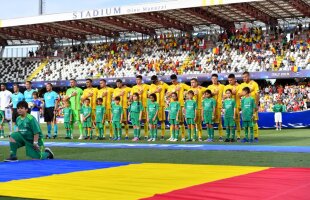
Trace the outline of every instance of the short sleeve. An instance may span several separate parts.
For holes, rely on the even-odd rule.
[[[140,107],[140,112],[143,111],[143,106],[141,102],[139,103]]]
[[[71,88],[66,91],[66,96],[70,96],[71,95],[70,91],[71,93]]]

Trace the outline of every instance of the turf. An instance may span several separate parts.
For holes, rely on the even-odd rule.
[[[310,167],[310,163],[309,154],[303,153],[280,153],[260,152],[220,151],[203,151],[165,150],[143,149],[145,150],[137,149],[115,149],[77,148],[54,147],[53,150],[58,160],[59,159],[82,160],[111,161],[116,161],[148,163],[162,163],[195,164],[227,165],[254,166],[292,167]],[[5,158],[8,154],[8,147],[0,147],[0,158]],[[24,148],[18,152],[19,158],[20,160],[26,159]]]
[[[263,145],[284,146],[310,146],[310,129],[284,129],[281,131],[277,131],[273,129],[268,129],[266,130],[260,130],[259,133],[261,142],[253,145]],[[65,131],[61,123],[59,126],[59,138],[56,140],[51,139],[45,141],[57,141],[66,142],[70,141],[75,142],[81,142],[81,140],[76,139],[79,135],[77,130],[75,129],[74,133],[75,139],[71,140],[64,140],[65,135]],[[43,133],[47,134],[46,133],[46,124],[41,126]],[[168,139],[170,135],[168,128],[165,134],[165,138]],[[170,142],[159,140],[155,143],[165,144]],[[206,139],[207,135],[206,130],[203,130],[203,139]],[[133,136],[133,131],[131,128],[129,132],[129,137],[132,138]],[[219,138],[218,137],[218,131],[215,131],[215,139]],[[238,144],[240,143],[224,143],[227,145],[231,145]],[[142,140],[138,143],[148,143],[146,140]],[[193,142],[190,144],[201,144],[201,142]],[[224,144],[221,142],[217,142],[217,141],[212,144]],[[99,142],[96,140],[90,140],[89,142]],[[141,136],[143,136],[144,132],[145,131],[141,130]],[[113,142],[108,140],[101,141],[102,142]],[[158,129],[158,135],[160,135],[161,130]],[[8,133],[7,127],[4,132]],[[241,137],[245,135],[241,132]],[[131,143],[133,141],[129,140],[127,142]],[[123,129],[123,137],[125,131]],[[125,140],[119,141],[124,142]],[[106,135],[110,134],[108,132]],[[184,144],[183,142],[178,142]],[[115,143],[116,141],[112,141]],[[225,129],[224,132],[225,134]]]
[[[57,159],[86,160],[111,161],[149,162],[158,163],[178,163],[201,164],[224,165],[262,166],[285,167],[310,167],[310,163],[309,154],[305,153],[284,153],[262,152],[222,151],[206,151],[184,150],[167,150],[145,149],[107,149],[85,148],[74,148],[54,147],[53,150]],[[251,145],[274,145],[297,146],[309,146],[310,144],[309,129],[287,129],[282,131],[268,130],[260,130],[260,143]],[[8,154],[8,147],[0,147],[0,159],[4,159]],[[64,136],[64,131],[61,126],[60,131],[59,138],[55,140],[46,140],[49,141],[69,141],[62,139]],[[23,149],[19,150],[18,155],[20,160],[26,159],[24,147]],[[159,140],[155,143],[167,143],[169,142]],[[166,137],[170,136],[168,129],[166,132]],[[88,142],[99,142],[95,140],[85,141]],[[74,142],[80,142],[80,140],[75,139]],[[42,126],[42,130],[45,131],[45,126]],[[222,144],[224,143],[215,142],[215,144]],[[104,142],[113,142],[108,140],[103,141]],[[226,145],[233,145],[238,143],[228,144]],[[143,143],[147,141],[139,141]]]

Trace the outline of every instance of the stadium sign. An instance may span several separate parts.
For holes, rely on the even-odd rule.
[[[73,17],[71,18],[76,19],[92,18],[101,17],[109,16],[120,15],[121,13],[121,7],[114,7],[110,8],[98,9],[88,11],[74,12],[73,13]]]
[[[152,12],[170,10],[189,8],[209,6],[218,5],[222,5],[236,3],[258,1],[263,1],[261,0],[189,0],[166,0],[162,1],[153,3],[145,3],[133,5],[128,5],[112,7],[102,8],[98,8],[90,10],[79,11],[69,12],[70,13],[51,14],[31,17],[27,17],[12,19],[0,20],[0,27],[9,27],[25,25],[46,23],[50,23],[62,21],[77,20],[82,19],[103,17],[124,15],[148,12]]]

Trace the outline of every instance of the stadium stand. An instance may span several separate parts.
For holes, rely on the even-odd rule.
[[[32,74],[35,70],[40,64],[40,60],[28,60],[25,58],[0,58],[0,64],[1,78],[1,82],[5,83],[12,82],[24,82],[28,75]]]
[[[268,33],[264,32],[259,28],[252,28],[251,30],[245,31],[240,30],[233,33],[223,33],[219,35],[205,35],[193,37],[188,35],[184,37],[175,38],[172,34],[164,35],[160,35],[157,39],[152,38],[141,40],[95,44],[84,44],[70,48],[66,47],[61,50],[65,54],[66,59],[51,60],[49,64],[45,68],[35,79],[36,81],[49,80],[67,80],[71,78],[80,79],[84,79],[88,77],[95,78],[118,77],[130,77],[140,74],[147,76],[157,75],[184,74],[215,73],[230,73],[246,71],[252,72],[267,71],[288,71],[296,66],[302,69],[310,69],[310,58],[309,49],[310,45],[309,30],[305,30],[300,32],[293,31],[284,33],[281,30],[275,31],[267,37]],[[287,34],[290,34],[290,40],[287,39]],[[217,40],[209,38],[218,38]]]
[[[260,88],[260,103],[259,112],[272,112],[273,106],[277,101],[280,98],[285,106],[287,112],[294,112],[299,111],[306,110],[310,108],[310,87],[309,83],[301,83],[297,85],[295,84],[287,84],[283,87],[282,85],[270,85],[263,87]]]

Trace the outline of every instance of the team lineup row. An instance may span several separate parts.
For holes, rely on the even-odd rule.
[[[180,128],[182,135],[182,140],[185,140],[185,134],[184,117],[187,124],[190,125],[189,121],[186,115],[193,110],[185,106],[188,100],[195,102],[195,107],[193,121],[193,127],[188,125],[189,129],[193,129],[192,137],[187,138],[202,140],[202,122],[206,120],[203,113],[204,108],[203,103],[207,97],[209,92],[215,102],[214,111],[211,115],[212,123],[218,124],[219,134],[219,140],[223,141],[223,130],[222,121],[223,107],[228,95],[226,90],[230,91],[231,98],[235,104],[236,110],[232,110],[237,132],[237,139],[240,139],[240,120],[239,111],[241,107],[241,98],[245,96],[241,91],[248,86],[250,95],[254,100],[254,112],[253,123],[255,136],[254,141],[258,141],[257,110],[259,88],[256,82],[250,79],[250,74],[246,71],[243,75],[243,83],[239,84],[237,83],[233,74],[228,76],[228,80],[229,84],[225,86],[218,82],[218,78],[216,74],[212,74],[212,84],[207,87],[199,86],[196,79],[191,79],[191,86],[178,82],[176,75],[171,75],[171,80],[172,84],[170,86],[160,80],[155,76],[152,77],[153,84],[149,85],[143,84],[141,75],[136,77],[136,85],[131,88],[123,84],[121,80],[117,80],[115,89],[106,86],[106,80],[100,80],[100,89],[93,87],[90,79],[86,80],[86,88],[84,91],[76,86],[76,80],[70,80],[70,86],[62,100],[70,102],[68,106],[72,109],[72,116],[70,128],[72,133],[73,122],[77,122],[80,132],[80,140],[85,132],[85,125],[83,116],[84,107],[83,103],[87,98],[89,101],[89,106],[92,113],[90,119],[95,125],[96,119],[96,107],[98,104],[98,97],[102,102],[102,106],[105,110],[104,121],[108,121],[110,132],[110,136],[119,139],[116,128],[118,125],[113,125],[113,107],[115,100],[119,98],[119,105],[122,109],[122,117],[120,121],[124,123],[125,131],[125,138],[128,139],[128,120],[134,125],[131,110],[136,101],[141,103],[142,110],[139,119],[144,120],[144,135],[146,139],[149,135],[149,130],[151,139],[157,130],[154,125],[154,120],[150,120],[149,109],[152,101],[149,99],[153,96],[158,107],[155,119],[161,122],[161,139],[165,133],[165,107],[169,110],[168,120],[171,124],[171,106],[177,101],[180,107],[180,114],[178,114],[177,126],[170,125],[171,132],[171,136],[170,140],[177,140],[176,136],[172,137],[174,128],[178,133]],[[55,111],[59,106],[59,97],[57,93],[52,90],[52,85],[47,83],[46,87],[47,91],[43,96],[44,102],[44,118],[48,125],[48,133],[47,137],[51,138],[51,125],[55,120]],[[39,104],[32,99],[33,90],[30,82],[26,82],[26,90],[24,94],[25,100],[32,105]],[[99,139],[106,133],[106,125],[102,131],[98,127],[96,131]],[[135,136],[134,140],[138,140],[136,136],[140,134],[140,126],[134,126],[134,130]],[[18,102],[14,97],[15,91],[12,97],[13,109],[15,109]],[[54,137],[57,137],[57,126],[55,123],[54,128]],[[170,102],[167,106],[166,98]],[[235,129],[231,127],[233,134]],[[196,129],[198,133],[198,137],[196,137]],[[227,127],[226,121],[224,126]],[[86,137],[90,136],[89,132]]]

